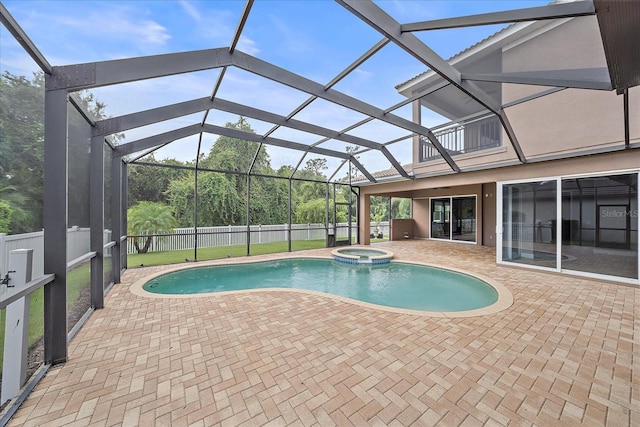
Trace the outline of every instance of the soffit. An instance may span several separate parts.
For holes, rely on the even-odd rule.
[[[640,37],[640,1],[620,0],[594,0],[597,17],[612,85],[619,94],[628,88],[640,85],[640,48],[638,44]]]

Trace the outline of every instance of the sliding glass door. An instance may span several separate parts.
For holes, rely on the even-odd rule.
[[[636,173],[608,176],[571,178],[562,180],[562,254],[562,269],[629,278],[638,278],[638,177]]]
[[[638,172],[602,175],[570,177],[558,177],[546,180],[508,183],[498,183],[498,232],[497,263],[517,263],[593,277],[612,278],[631,283],[638,283],[640,260],[638,245],[640,220],[638,216]]]
[[[431,199],[431,238],[450,239],[450,199]]]
[[[458,197],[435,198],[431,199],[431,238],[460,241],[472,242],[476,242],[476,196],[460,196]]]
[[[451,213],[452,219],[451,236],[452,240],[472,242],[476,241],[476,197],[453,197]]]
[[[556,255],[555,219],[557,214],[557,198],[556,194],[557,180],[509,184],[505,184],[502,188],[502,261],[555,268],[557,264]]]

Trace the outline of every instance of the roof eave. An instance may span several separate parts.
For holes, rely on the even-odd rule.
[[[467,61],[471,60],[475,61],[491,54],[508,45],[517,39],[523,37],[532,32],[546,26],[553,27],[548,21],[535,21],[533,22],[524,22],[510,25],[470,47],[460,52],[448,60],[451,65],[460,65]],[[407,81],[399,84],[395,87],[398,92],[404,96],[410,97],[415,90],[440,81],[441,77],[432,70],[429,70],[416,76]]]

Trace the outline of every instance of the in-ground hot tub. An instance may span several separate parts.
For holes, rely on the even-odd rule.
[[[332,251],[332,255],[336,261],[351,264],[369,264],[376,265],[389,263],[393,256],[392,252],[382,249],[375,249],[364,247],[349,247],[345,248],[340,248]]]

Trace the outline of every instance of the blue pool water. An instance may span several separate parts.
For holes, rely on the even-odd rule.
[[[291,288],[317,291],[384,306],[425,311],[463,311],[481,308],[496,303],[498,296],[496,290],[484,281],[468,275],[438,268],[406,263],[393,263],[377,266],[351,265],[323,259],[289,259],[262,262],[190,268],[166,274],[150,280],[142,288],[149,292],[163,294],[192,294],[264,288]]]

